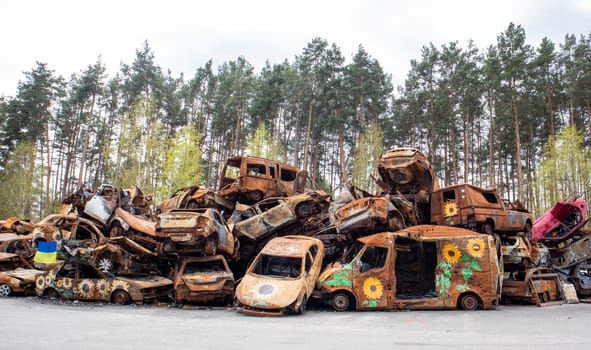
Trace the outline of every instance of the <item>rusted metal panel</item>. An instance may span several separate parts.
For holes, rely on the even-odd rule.
[[[219,255],[209,257],[192,257],[184,259],[175,277],[175,300],[177,303],[190,302],[209,302],[219,300],[229,303],[232,299],[234,291],[234,276],[227,263],[224,257]]]
[[[561,291],[559,277],[552,269],[544,267],[536,267],[525,270],[513,272],[503,280],[502,297],[505,302],[516,301],[524,301],[541,306],[556,304],[550,302],[556,302],[563,303],[563,297]]]
[[[428,195],[439,188],[437,179],[433,172],[431,165],[423,153],[415,149],[409,148],[396,148],[389,151],[382,155],[378,164],[378,170],[381,179],[380,183],[386,192],[394,194],[399,193],[405,195],[410,200],[414,202],[429,202]]]
[[[495,243],[492,237],[481,235],[459,228],[425,225],[420,225],[393,232],[378,233],[357,240],[363,245],[357,254],[350,260],[328,266],[318,278],[316,296],[329,301],[336,310],[343,311],[350,308],[363,309],[433,308],[454,308],[459,307],[472,310],[479,306],[485,309],[495,308],[499,298],[499,270]]]
[[[446,225],[470,228],[485,233],[502,232],[530,232],[533,218],[529,212],[510,210],[506,208],[495,189],[485,189],[467,184],[459,184],[434,191],[431,195],[431,223],[438,225]]]
[[[341,233],[357,229],[364,229],[364,234],[366,235],[377,229],[383,229],[398,230],[405,227],[405,223],[403,215],[394,205],[390,200],[388,196],[382,197],[368,197],[357,199],[342,206],[336,211],[334,224],[336,228],[337,232]]]
[[[257,202],[265,198],[281,196],[289,196],[299,192],[303,192],[307,175],[307,173],[294,166],[272,160],[256,157],[233,157],[228,159],[221,174],[219,184],[219,194],[223,196],[238,200],[243,203],[252,204]]]
[[[264,247],[250,265],[245,275],[237,287],[235,297],[240,312],[254,315],[273,316],[282,315],[292,312],[301,313],[305,311],[306,304],[313,292],[316,280],[319,275],[324,255],[324,250],[322,242],[315,238],[304,236],[286,236],[273,239]]]

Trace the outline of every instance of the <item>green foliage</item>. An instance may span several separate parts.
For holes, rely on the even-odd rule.
[[[540,215],[549,209],[559,200],[566,200],[577,194],[583,195],[588,199],[591,194],[591,164],[588,159],[591,159],[591,150],[585,146],[585,139],[583,133],[577,130],[576,127],[571,126],[564,129],[558,133],[556,139],[550,137],[544,148],[544,154],[540,165],[537,171],[538,175],[538,182],[536,186],[539,207],[536,208],[536,214]]]
[[[0,211],[0,217],[4,218],[14,216],[24,219],[37,219],[33,213],[33,200],[35,193],[35,145],[29,142],[22,142],[16,148],[6,163],[5,167],[0,173]]]
[[[371,193],[377,191],[377,186],[375,182],[371,177],[378,178],[377,167],[381,156],[384,152],[383,143],[383,133],[376,122],[372,122],[365,130],[362,140],[355,149],[355,157],[352,163],[352,184]]]
[[[250,139],[247,139],[245,149],[247,154],[254,156],[281,161],[286,161],[282,157],[284,153],[279,143],[273,141],[272,136],[266,128],[264,123],[260,122],[257,128]]]
[[[157,202],[165,198],[177,189],[196,184],[200,184],[202,177],[202,153],[199,146],[201,137],[196,131],[194,126],[186,125],[175,137],[171,137],[168,142],[168,147],[166,151],[166,156],[160,177],[161,186],[157,189],[156,196]]]

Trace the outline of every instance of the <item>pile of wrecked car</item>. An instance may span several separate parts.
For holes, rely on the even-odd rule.
[[[156,205],[139,188],[125,189],[106,184],[95,190],[81,189],[64,198],[62,211],[33,224],[10,218],[1,222],[0,245],[0,296],[20,293],[52,298],[107,301],[120,304],[137,303],[158,299],[177,303],[216,303],[220,305],[235,305],[239,312],[254,315],[281,315],[305,312],[308,302],[313,299],[336,310],[432,309],[455,308],[467,310],[492,309],[501,303],[525,302],[540,305],[552,305],[574,300],[572,288],[582,300],[591,294],[591,234],[582,228],[587,221],[587,204],[581,196],[560,203],[536,221],[519,202],[510,203],[501,199],[496,190],[461,184],[441,188],[430,164],[424,154],[413,148],[397,148],[384,153],[378,166],[380,193],[372,194],[348,184],[341,184],[330,193],[307,188],[307,173],[294,166],[258,157],[240,156],[229,158],[223,169],[217,191],[194,185],[177,190],[167,199]],[[55,255],[54,260],[34,259],[44,254]]]

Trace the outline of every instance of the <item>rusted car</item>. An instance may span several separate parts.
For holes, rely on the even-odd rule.
[[[314,230],[306,225],[306,220],[318,214],[325,212],[328,207],[327,194],[321,191],[312,191],[287,197],[267,198],[249,207],[241,209],[237,208],[227,223],[240,242],[241,252],[241,259],[248,263],[266,242],[280,232],[284,235],[304,233],[309,230]]]
[[[107,240],[101,231],[93,221],[74,215],[52,214],[44,218],[38,223],[33,231],[32,236],[33,246],[36,246],[36,242],[40,241],[57,241],[58,251],[61,250],[63,241],[67,240],[73,244],[87,244],[98,245],[105,244]]]
[[[217,193],[202,186],[194,185],[183,188],[176,191],[167,199],[158,204],[156,208],[156,213],[160,214],[165,213],[172,209],[185,209],[208,208],[214,208],[220,211],[227,209],[228,210],[233,210],[236,203],[221,196]]]
[[[0,220],[0,233],[12,233],[20,235],[27,235],[31,233],[35,226],[35,224],[27,221],[22,220],[16,217],[10,217],[4,220]]]
[[[219,252],[225,254],[229,257],[235,257],[238,252],[237,242],[234,236],[229,229],[223,217],[217,210],[209,208],[207,209],[202,208],[200,209],[174,209],[160,215],[159,222],[156,226],[155,237],[161,241],[159,253],[164,254],[177,253],[181,254],[194,253],[203,253],[206,255],[214,255]]]
[[[296,193],[304,192],[307,178],[307,172],[301,170],[295,166],[263,158],[246,156],[244,157],[239,156],[229,158],[225,164],[220,177],[218,194],[243,203],[253,204],[265,198],[290,196]]]
[[[460,308],[466,310],[491,309],[497,306],[500,295],[500,271],[495,240],[492,236],[479,234],[460,228],[429,225],[418,225],[395,232],[384,232],[360,238],[340,262],[336,262],[326,267],[317,280],[317,287],[314,296],[329,304],[337,311],[344,311],[350,309],[368,310],[379,309],[422,309]]]
[[[357,230],[363,231],[363,235],[367,235],[373,232],[379,231],[390,230],[396,231],[406,227],[404,216],[390,200],[389,195],[378,197],[366,197],[349,202],[338,209],[335,213],[335,220],[334,224],[338,233]]]
[[[175,277],[174,286],[175,302],[179,304],[187,302],[194,302],[203,303],[215,301],[222,302],[227,304],[232,302],[234,293],[234,276],[227,263],[225,258],[221,255],[198,257],[188,257],[183,259],[179,269]]]
[[[485,189],[467,184],[458,184],[434,191],[431,195],[431,223],[437,225],[457,226],[476,230],[483,233],[492,234],[496,232],[501,234],[523,232],[527,234],[531,233],[532,228],[533,216],[526,211],[507,209],[495,189]]]
[[[591,259],[591,232],[581,230],[578,234],[570,236],[569,239],[563,241],[555,247],[551,248],[550,247],[551,261],[553,268],[564,269],[573,266],[585,260]]]
[[[275,316],[284,315],[288,313],[303,313],[314,289],[315,282],[320,272],[324,253],[323,243],[315,238],[304,236],[285,236],[272,239],[267,243],[251,264],[236,289],[235,298],[239,312],[252,315]]]
[[[584,226],[587,221],[587,204],[584,198],[580,196],[576,196],[567,201],[560,201],[554,205],[551,209],[535,221],[532,228],[531,240],[535,242],[539,241],[550,247],[555,245],[559,242],[571,236]]]
[[[0,270],[11,270],[20,267],[33,268],[33,258],[36,250],[31,245],[31,240],[32,234],[22,235],[6,232],[8,233],[0,233]]]
[[[506,303],[518,301],[523,301],[541,306],[546,305],[550,302],[555,302],[562,303],[562,297],[559,278],[557,274],[551,269],[546,267],[536,267],[521,271],[507,273],[507,277],[503,279],[502,294],[502,300]]]
[[[120,304],[139,303],[167,296],[173,289],[173,280],[159,276],[118,276],[104,273],[92,266],[78,262],[64,262],[52,269],[36,277],[35,292],[39,297],[102,301]]]
[[[34,294],[36,276],[44,272],[45,271],[34,269],[28,269],[18,268],[14,270],[2,271],[0,273],[0,297],[8,296],[14,293],[29,294]]]
[[[391,194],[400,194],[416,205],[419,223],[426,224],[430,222],[429,204],[430,200],[430,194],[439,188],[439,184],[431,165],[426,156],[418,150],[413,148],[396,148],[388,151],[382,155],[378,164],[378,171],[380,178],[376,181],[385,192]]]

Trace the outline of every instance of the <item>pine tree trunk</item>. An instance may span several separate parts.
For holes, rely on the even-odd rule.
[[[513,89],[512,96],[512,109],[513,113],[515,134],[516,152],[516,159],[517,181],[517,199],[522,199],[522,178],[521,143],[520,136],[519,119],[518,108],[514,90]],[[512,88],[515,89],[514,80]]]
[[[308,170],[308,150],[310,141],[310,137],[312,124],[313,102],[313,99],[309,102],[308,115],[307,126],[306,131],[306,135],[304,144],[303,155],[304,157],[302,170]]]

